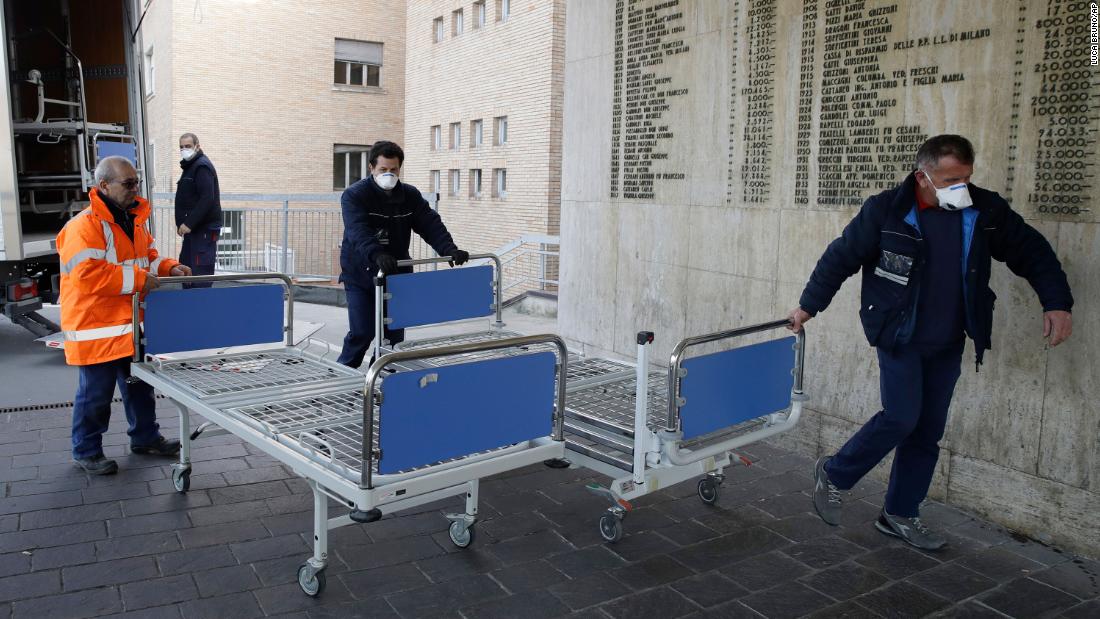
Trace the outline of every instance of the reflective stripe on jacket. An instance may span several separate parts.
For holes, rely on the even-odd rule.
[[[97,187],[88,192],[91,204],[67,223],[56,239],[61,265],[60,289],[61,325],[64,337],[66,361],[71,365],[87,365],[106,362],[133,355],[132,324],[132,294],[143,289],[148,271],[165,277],[179,261],[158,256],[148,225],[151,209],[147,201],[139,197],[135,210],[133,242],[115,221],[109,209],[99,196]]]

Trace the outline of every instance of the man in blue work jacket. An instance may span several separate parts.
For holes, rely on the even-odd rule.
[[[178,181],[175,196],[175,220],[178,235],[183,238],[179,259],[180,263],[190,267],[193,275],[213,275],[215,271],[217,242],[222,224],[222,212],[220,202],[220,191],[217,173],[212,163],[202,150],[196,135],[192,133],[184,133],[179,140],[182,173]],[[210,287],[211,283],[189,284],[184,287]]]
[[[1047,240],[995,193],[970,184],[975,155],[971,143],[960,135],[940,135],[927,140],[916,153],[916,169],[898,186],[870,198],[820,258],[790,318],[793,331],[827,307],[844,281],[862,268],[860,319],[869,343],[878,349],[882,408],[836,454],[819,459],[815,468],[814,506],[825,523],[838,525],[842,492],[851,488],[893,449],[895,456],[882,511],[875,528],[921,549],[939,550],[946,541],[920,520],[918,508],[926,496],[935,469],[953,390],[959,377],[965,335],[974,341],[977,368],[990,344],[995,295],[989,288],[991,257],[1005,263],[1013,273],[1027,279],[1043,306],[1044,335],[1054,347],[1071,335],[1073,298],[1061,265]]]
[[[412,232],[416,232],[441,256],[450,256],[453,264],[461,265],[469,259],[468,252],[459,250],[438,214],[430,208],[418,189],[399,180],[404,154],[400,146],[387,140],[373,144],[369,153],[369,176],[353,184],[343,192],[341,199],[344,232],[341,248],[341,281],[345,287],[349,316],[349,327],[338,362],[356,368],[360,366],[375,335],[375,292],[373,277],[380,270],[386,275],[402,272],[413,272],[411,267],[397,268],[397,260],[410,259],[409,248]],[[393,345],[403,340],[404,331],[385,329],[385,336]]]

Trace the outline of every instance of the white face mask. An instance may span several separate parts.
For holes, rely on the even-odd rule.
[[[192,159],[195,155],[197,151],[194,149],[185,148],[180,150],[180,154],[182,159],[186,161]]]
[[[384,190],[392,190],[396,185],[398,181],[397,174],[390,172],[379,174],[374,176],[374,179],[377,185]]]
[[[965,209],[973,204],[966,182],[959,183],[943,188],[937,188],[928,173],[924,172],[925,177],[935,190],[939,206],[945,210],[954,211]]]

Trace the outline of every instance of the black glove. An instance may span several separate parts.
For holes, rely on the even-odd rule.
[[[450,266],[461,265],[465,263],[469,260],[469,252],[459,249],[455,249],[451,254],[451,259],[449,262]]]
[[[397,260],[392,256],[387,253],[381,252],[375,256],[375,261],[377,268],[381,270],[384,276],[396,273],[398,269]]]

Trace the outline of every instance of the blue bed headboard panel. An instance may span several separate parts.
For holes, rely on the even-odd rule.
[[[124,142],[109,140],[97,141],[97,154],[99,161],[109,156],[122,156],[129,160],[135,167],[138,165],[137,158],[137,148],[135,143],[131,142]]]
[[[688,374],[681,380],[681,395],[687,403],[679,409],[685,439],[693,438],[785,409],[790,403],[795,358],[793,348],[795,337],[788,337],[688,359],[681,364]]]
[[[276,284],[186,289],[179,290],[157,289],[146,295],[144,319],[145,354],[159,354],[235,346],[277,342],[285,340],[284,323],[284,286]]]
[[[550,351],[411,371],[399,372],[385,378],[381,386],[383,400],[379,413],[379,446],[382,452],[378,465],[379,474],[389,474],[546,436],[552,434],[556,376],[556,355]]]
[[[446,269],[388,276],[386,280],[386,291],[392,295],[388,303],[386,316],[394,319],[387,328],[398,329],[492,315],[495,310],[493,302],[493,267],[489,265]]]

